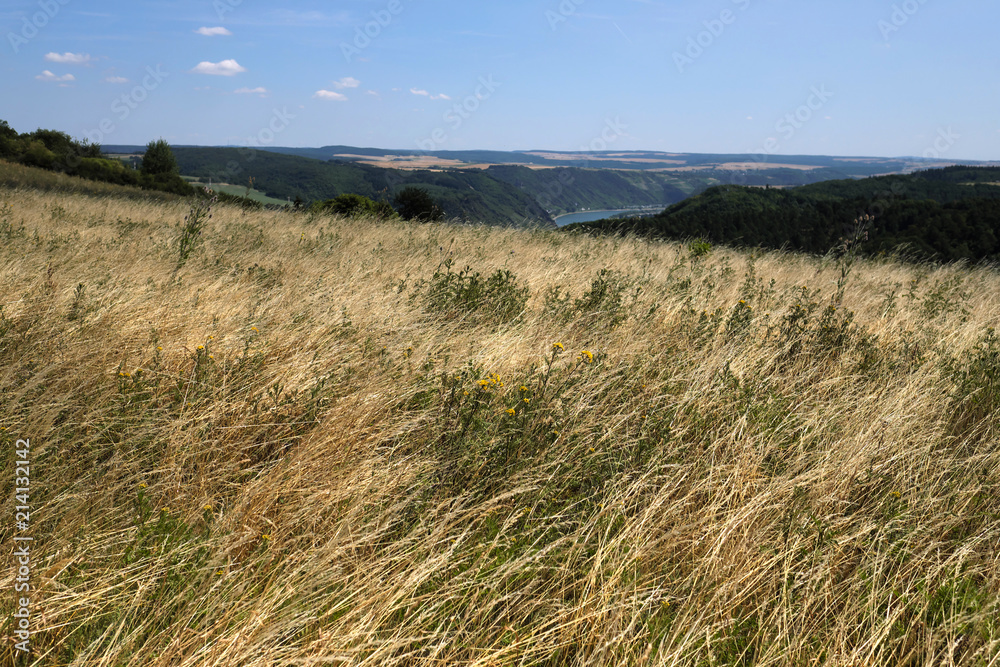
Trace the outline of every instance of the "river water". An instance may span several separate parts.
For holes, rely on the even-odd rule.
[[[653,212],[648,209],[619,209],[617,210],[586,211],[567,214],[556,217],[555,222],[559,227],[574,223],[594,221],[615,216],[622,213],[632,213],[639,214],[645,212]]]

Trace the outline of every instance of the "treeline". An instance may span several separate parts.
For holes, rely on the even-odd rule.
[[[179,176],[176,163],[163,159],[163,148],[167,144],[157,145],[153,141],[147,148],[147,157],[151,157],[148,149],[153,148],[152,159],[144,159],[142,168],[138,170],[121,161],[104,156],[100,145],[75,140],[65,133],[54,130],[38,129],[29,133],[17,133],[5,120],[0,120],[0,158],[26,165],[91,180],[187,195],[194,194],[195,190]]]
[[[656,238],[699,238],[715,243],[825,253],[839,245],[851,232],[854,221],[863,215],[875,216],[865,241],[858,249],[867,254],[902,252],[914,258],[941,261],[1000,261],[1000,168],[955,167],[906,175],[826,182],[787,190],[721,185],[670,207],[656,216],[607,220],[571,225],[565,228],[613,233],[627,233]]]

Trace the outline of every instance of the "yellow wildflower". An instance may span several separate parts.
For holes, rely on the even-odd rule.
[[[553,348],[555,350],[564,351],[565,348],[561,342],[558,342],[554,343]]]
[[[513,416],[516,414],[516,410],[513,408],[509,408],[511,409],[507,409],[506,411],[509,416]]]

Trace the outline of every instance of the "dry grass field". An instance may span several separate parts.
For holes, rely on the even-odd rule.
[[[12,624],[3,626],[2,664],[115,666],[470,665],[1000,665],[1000,340],[991,328],[1000,320],[1000,275],[995,269],[799,255],[472,226],[428,225],[216,207],[187,220],[192,202],[124,196],[115,189],[36,188],[24,169],[0,181],[0,439],[3,449],[0,579],[5,624],[11,620],[14,592],[15,440],[30,438],[32,653],[15,654]]]

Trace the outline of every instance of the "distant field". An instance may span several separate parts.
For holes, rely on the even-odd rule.
[[[247,194],[247,187],[243,186],[228,184],[212,183],[211,187],[215,190],[242,197],[247,197],[255,201],[270,205],[285,206],[289,205],[289,201],[269,197],[264,193],[255,189],[251,189]],[[198,184],[207,187],[208,183],[192,177],[184,177],[188,182],[194,184]]]

